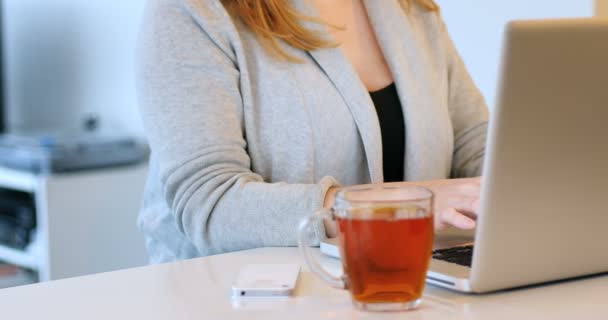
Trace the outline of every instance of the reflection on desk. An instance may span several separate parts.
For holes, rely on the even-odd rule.
[[[293,263],[300,260],[298,248],[264,248],[167,264],[139,268],[9,289],[0,290],[0,311],[3,319],[159,319],[308,319],[511,319],[605,319],[608,312],[608,276],[600,276],[484,295],[470,295],[457,293],[428,285],[420,310],[404,313],[375,314],[359,312],[353,308],[347,292],[330,288],[304,269],[300,277],[294,297],[235,301],[231,299],[230,287],[240,267],[250,263]],[[339,272],[340,266],[336,259],[321,257],[324,263],[333,271]]]

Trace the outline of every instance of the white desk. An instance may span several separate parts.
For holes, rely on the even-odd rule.
[[[518,290],[479,296],[459,294],[428,285],[425,294],[425,301],[419,310],[406,313],[375,314],[356,311],[351,305],[347,292],[329,288],[306,270],[301,275],[295,297],[266,300],[255,300],[240,306],[232,305],[230,297],[230,286],[240,266],[249,263],[292,263],[301,260],[296,248],[265,248],[169,264],[146,267],[9,289],[0,290],[0,319],[86,319],[90,320],[127,319],[205,319],[289,319],[480,319],[608,319],[608,275]],[[334,268],[339,268],[338,262],[326,257],[325,262]]]

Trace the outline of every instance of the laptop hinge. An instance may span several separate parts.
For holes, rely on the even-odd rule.
[[[450,281],[445,280],[430,276],[427,275],[427,279],[431,279],[430,280],[442,283],[453,286],[455,286],[455,283]]]

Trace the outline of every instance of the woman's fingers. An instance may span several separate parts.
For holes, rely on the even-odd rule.
[[[479,198],[477,198],[473,201],[472,205],[473,213],[474,211],[476,218],[479,214],[481,206],[481,202]]]
[[[481,178],[472,178],[468,179],[458,179],[429,182],[429,188],[435,193],[435,203],[434,207],[436,215],[435,224],[436,229],[440,230],[449,226],[453,226],[460,229],[474,229],[476,226],[476,221],[479,213],[480,205],[479,199],[481,188]]]
[[[439,214],[440,226],[445,225],[450,225],[460,229],[466,229],[464,230],[474,229],[476,225],[476,221],[462,213],[458,211],[454,208],[448,208]]]
[[[458,212],[474,220],[476,220],[479,210],[480,205],[478,197],[462,197],[455,199],[451,199],[451,201],[448,201],[447,206],[453,208]]]

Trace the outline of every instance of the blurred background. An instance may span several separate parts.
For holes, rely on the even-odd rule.
[[[143,136],[143,131],[137,112],[133,73],[134,57],[137,35],[145,0],[3,0],[3,23],[2,36],[4,46],[6,124],[10,131],[73,129],[80,127],[87,117],[99,117],[99,130],[116,131]]]
[[[145,0],[0,0],[1,14],[2,95],[0,117],[4,134],[28,136],[25,140],[0,141],[0,288],[31,282],[51,280],[142,265],[146,263],[143,239],[135,226],[146,170],[146,159],[138,146],[145,138],[138,112],[134,76],[136,42]],[[504,24],[511,19],[571,17],[587,17],[595,14],[608,16],[608,0],[520,0],[498,1],[476,0],[438,0],[451,34],[474,78],[492,107],[494,103]],[[54,166],[41,168],[31,164],[25,168],[23,159],[32,160],[32,149],[48,152],[60,152],[61,158],[49,160]]]
[[[606,6],[607,0],[506,0],[491,1],[473,0],[436,0],[440,5],[449,30],[475,81],[486,98],[491,109],[494,105],[497,82],[499,72],[504,26],[506,22],[516,19],[530,19],[593,16],[596,5]]]

